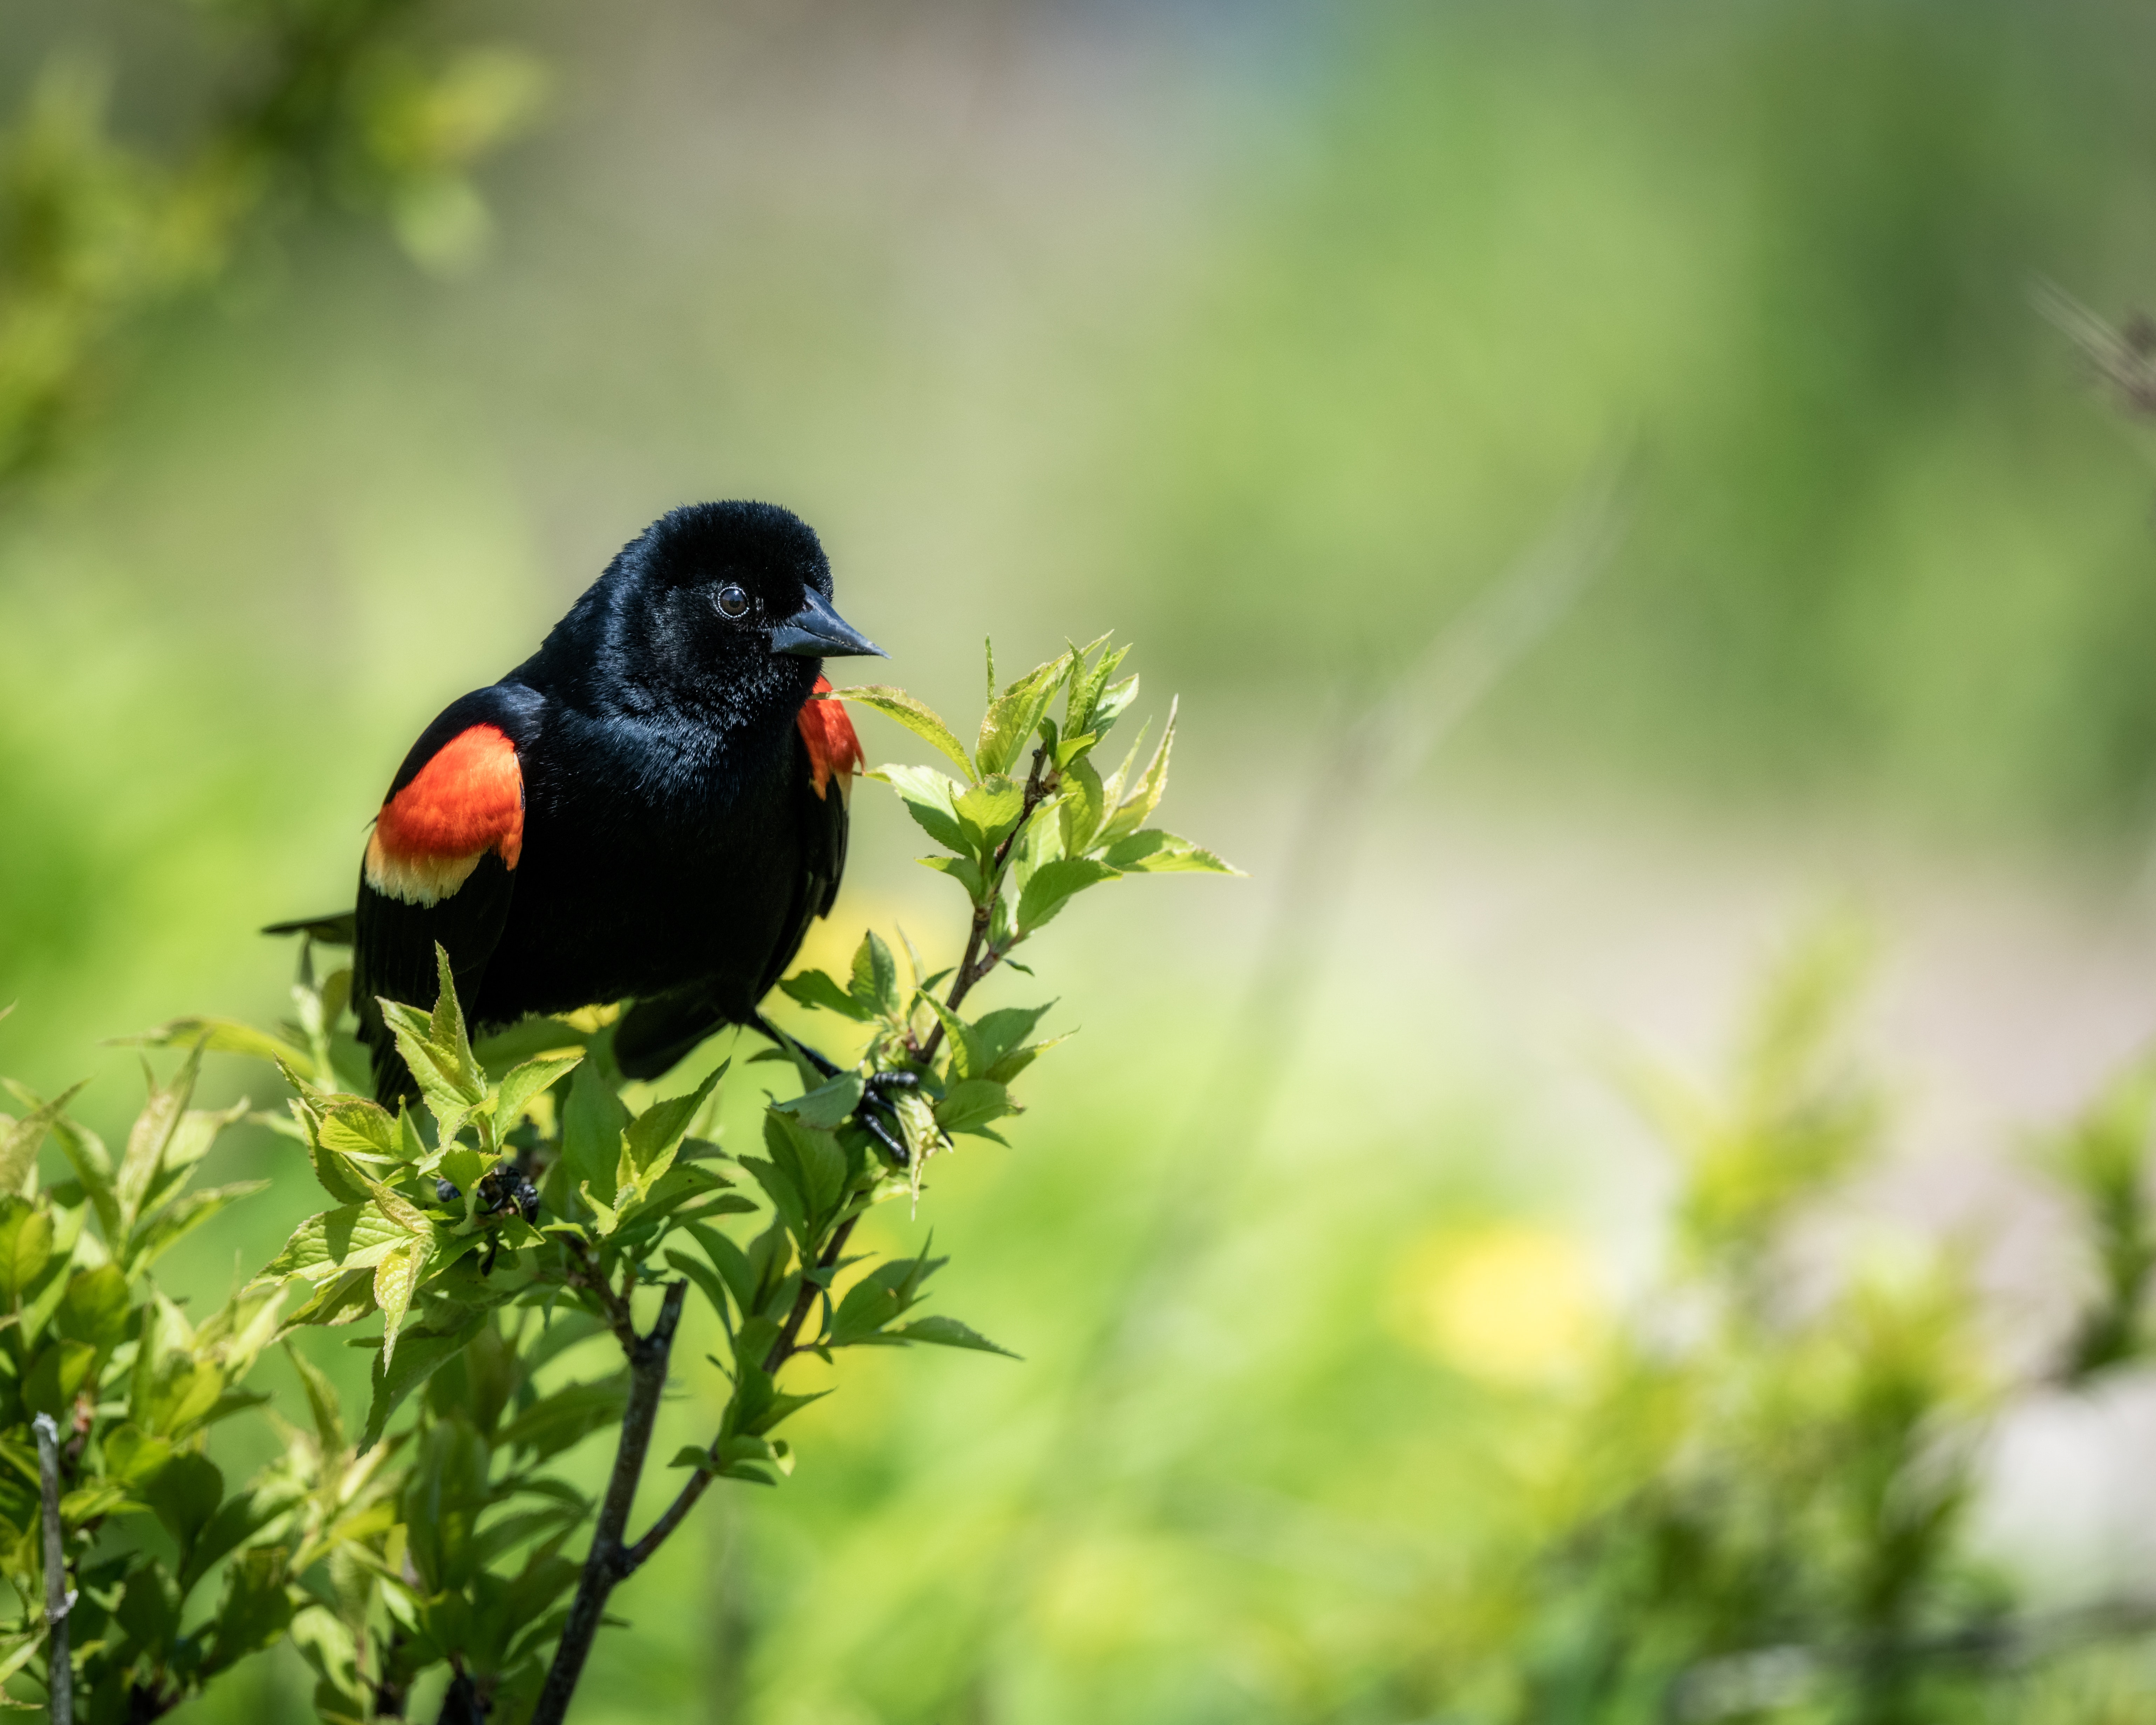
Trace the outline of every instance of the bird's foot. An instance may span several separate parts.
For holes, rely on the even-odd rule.
[[[911,1166],[911,1158],[899,1117],[894,1093],[920,1088],[919,1075],[896,1070],[872,1073],[864,1081],[864,1095],[853,1116],[877,1141],[895,1168],[903,1171]]]
[[[898,1070],[870,1073],[863,1080],[863,1095],[850,1117],[874,1137],[885,1157],[900,1171],[908,1168],[912,1162],[892,1093],[919,1088],[921,1080],[917,1074]],[[777,1046],[793,1051],[825,1081],[838,1077],[842,1069],[817,1050],[781,1032],[759,1016],[756,1027]]]

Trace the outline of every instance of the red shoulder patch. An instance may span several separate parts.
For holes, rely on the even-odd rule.
[[[850,798],[851,776],[865,769],[865,758],[843,702],[811,697],[799,711],[798,726],[810,757],[814,788],[819,796],[826,796],[833,775],[838,776],[842,798]],[[827,695],[833,686],[827,677],[819,675],[814,685],[815,695]]]
[[[410,903],[431,905],[454,893],[490,850],[513,871],[521,856],[524,802],[521,771],[513,743],[503,732],[491,724],[479,724],[461,732],[439,749],[408,784],[382,805],[367,848],[364,872],[368,884],[383,895]]]

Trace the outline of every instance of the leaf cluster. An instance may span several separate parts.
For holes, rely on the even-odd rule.
[[[844,981],[811,969],[783,983],[795,1002],[868,1029],[865,1050],[845,1069],[790,1039],[762,1055],[797,1072],[799,1093],[766,1100],[754,1145],[721,1143],[716,1110],[729,1063],[670,1096],[626,1082],[612,1057],[613,1005],[474,1037],[443,952],[433,1004],[377,1003],[418,1095],[394,1110],[372,1101],[344,967],[316,979],[313,942],[304,941],[292,1020],[274,1030],[208,1018],[174,1020],[138,1040],[185,1052],[116,1162],[55,1101],[0,1131],[0,1554],[23,1605],[0,1657],[33,1678],[42,1647],[35,1464],[25,1422],[42,1410],[72,1422],[68,1503],[81,1691],[125,1697],[126,1718],[153,1717],[251,1650],[287,1635],[316,1673],[317,1715],[341,1725],[399,1716],[415,1680],[447,1665],[457,1717],[557,1720],[611,1589],[635,1572],[715,1481],[775,1485],[794,1462],[783,1426],[813,1399],[786,1371],[799,1354],[921,1345],[1004,1353],[968,1326],[923,1306],[942,1260],[928,1250],[881,1262],[846,1247],[869,1209],[921,1192],[921,1168],[958,1135],[988,1137],[1019,1108],[1010,1088],[1044,1050],[1045,1005],[963,1011],[968,991],[1080,891],[1126,873],[1224,870],[1209,852],[1145,825],[1162,799],[1173,728],[1141,773],[1137,749],[1105,781],[1089,757],[1136,693],[1119,650],[1072,649],[995,692],[970,757],[928,710],[898,691],[851,691],[946,748],[967,778],[884,768],[916,819],[953,846],[938,862],[967,886],[972,908],[960,963],[932,973],[910,943],[865,932]],[[246,1112],[187,1108],[200,1059],[210,1050],[270,1061],[290,1091],[284,1112],[246,1116],[284,1138],[325,1199],[223,1312],[197,1330],[149,1281],[158,1254],[250,1188],[187,1188],[215,1133]],[[678,1449],[675,1503],[639,1538],[626,1527],[690,1289],[715,1318],[724,1406],[709,1440]],[[246,1489],[229,1497],[202,1442],[208,1424],[254,1401],[239,1381],[264,1348],[281,1342],[305,1398],[305,1419],[274,1421],[283,1453]],[[571,1448],[607,1430],[619,1432],[613,1483],[595,1503],[558,1471]],[[334,1335],[368,1356],[366,1405],[346,1409],[314,1355]],[[131,1512],[157,1519],[171,1550],[107,1549],[99,1530]],[[33,1163],[49,1133],[73,1178],[41,1186]],[[223,1602],[207,1617],[187,1602],[215,1574]]]
[[[60,1430],[59,1520],[75,1602],[69,1616],[74,1685],[90,1722],[153,1719],[285,1632],[291,1617],[292,1553],[282,1530],[291,1494],[274,1471],[233,1490],[204,1449],[210,1428],[264,1399],[242,1385],[279,1327],[278,1293],[246,1289],[198,1325],[156,1287],[151,1271],[165,1251],[259,1183],[198,1188],[192,1182],[218,1136],[247,1111],[190,1106],[202,1052],[194,1047],[167,1082],[155,1082],[119,1156],[67,1111],[74,1092],[46,1101],[11,1085],[26,1114],[0,1117],[0,1572],[18,1604],[13,1623],[0,1630],[0,1676],[49,1686],[38,1465],[31,1420],[49,1415]],[[39,1178],[38,1152],[49,1137],[63,1151],[70,1177],[54,1183]]]

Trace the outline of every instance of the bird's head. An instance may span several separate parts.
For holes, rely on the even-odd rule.
[[[765,692],[797,704],[808,694],[824,658],[882,653],[833,607],[830,567],[814,532],[791,511],[763,502],[725,501],[686,506],[668,512],[624,550],[616,566],[628,583],[628,623],[636,655],[679,693],[731,704]]]

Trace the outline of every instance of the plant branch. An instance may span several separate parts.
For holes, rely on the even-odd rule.
[[[59,1507],[58,1425],[49,1414],[39,1414],[34,1420],[41,1486],[45,1607],[49,1635],[47,1650],[50,1718],[54,1725],[72,1725],[74,1717],[71,1660],[68,1620],[71,1603],[69,1597]]]
[[[968,942],[944,1004],[954,1011],[975,984],[986,977],[1005,954],[991,947],[984,958],[981,950],[988,933],[1010,852],[1028,826],[1036,809],[1053,788],[1053,775],[1043,778],[1047,753],[1045,747],[1035,747],[1019,819],[993,854],[989,869],[986,896],[974,909]],[[919,1057],[924,1065],[932,1061],[942,1044],[945,1033],[940,1018],[921,1045]]]
[[[631,1352],[632,1384],[613,1469],[574,1601],[531,1725],[562,1725],[613,1588],[625,1575],[624,1536],[653,1435],[659,1403],[666,1379],[671,1345],[681,1314],[688,1284],[679,1281],[667,1285],[659,1315],[649,1333],[637,1338]]]
[[[648,1532],[624,1552],[620,1566],[624,1577],[639,1568],[682,1522],[716,1476],[701,1468],[695,1472]],[[763,1371],[773,1377],[798,1349],[798,1337],[818,1295],[817,1283],[806,1275],[786,1321],[763,1362]],[[858,1219],[855,1216],[838,1226],[817,1260],[819,1270],[828,1270],[837,1265]]]

